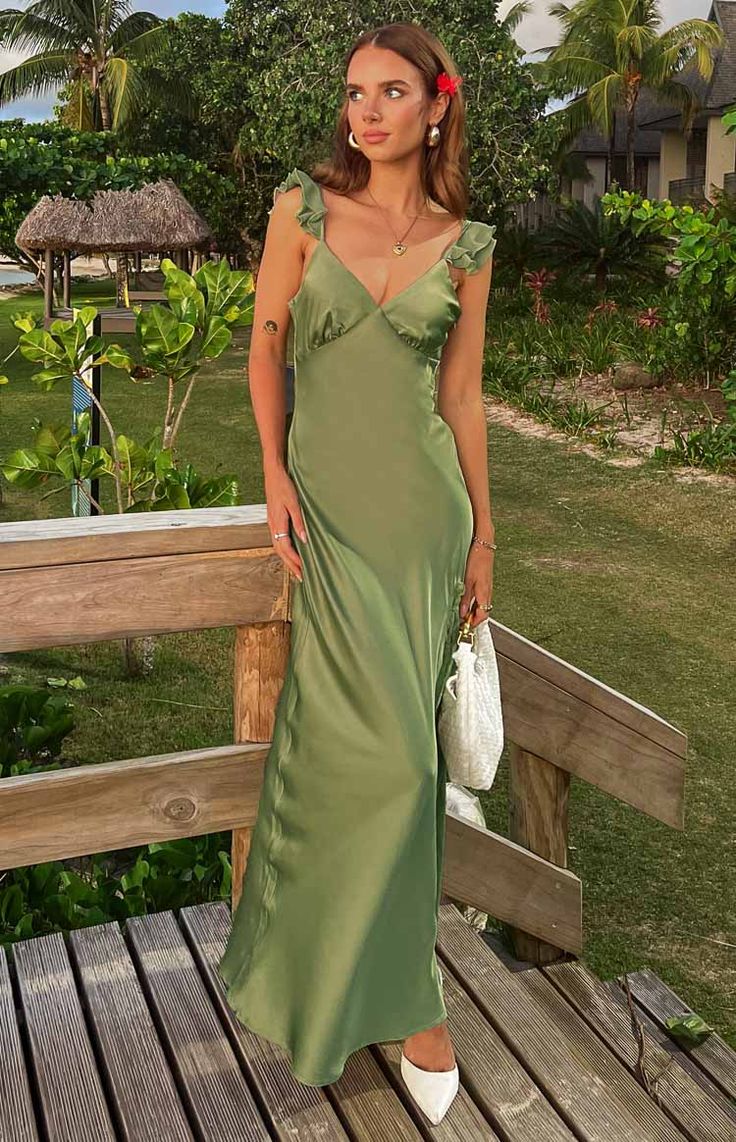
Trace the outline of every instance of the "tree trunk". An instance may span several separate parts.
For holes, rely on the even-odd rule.
[[[128,257],[126,252],[118,251],[116,255],[116,308],[129,308],[129,276]]]
[[[613,114],[612,127],[608,142],[608,155],[607,190],[610,190],[613,182],[613,171],[615,151],[615,140],[616,118],[616,113],[614,108]]]
[[[108,131],[111,129],[111,118],[110,107],[107,92],[101,83],[98,89],[99,104],[103,130]]]
[[[627,117],[627,128],[626,151],[627,189],[633,192],[635,188],[635,172],[634,149],[635,121],[636,101],[628,110]]]

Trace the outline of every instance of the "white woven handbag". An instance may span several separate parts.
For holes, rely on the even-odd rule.
[[[447,680],[442,696],[438,721],[438,738],[447,766],[449,780],[472,789],[489,790],[494,780],[504,743],[504,736],[498,670],[489,619],[483,619],[474,629],[468,617],[460,628],[456,648],[452,656],[457,670]]]

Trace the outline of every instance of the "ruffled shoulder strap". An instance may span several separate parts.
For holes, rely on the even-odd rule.
[[[314,181],[308,173],[298,168],[293,168],[282,182],[273,191],[273,204],[275,204],[278,194],[297,186],[301,186],[302,196],[301,204],[295,216],[304,230],[320,240],[323,236],[323,220],[327,210],[322,195],[320,186]]]
[[[447,257],[453,265],[472,273],[476,272],[492,254],[496,245],[495,226],[475,221],[467,221],[458,240],[448,253]]]

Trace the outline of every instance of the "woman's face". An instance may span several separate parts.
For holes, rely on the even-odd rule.
[[[346,78],[346,92],[349,126],[365,155],[371,160],[396,159],[422,146],[429,122],[439,123],[449,100],[447,93],[439,93],[434,101],[428,100],[421,74],[417,68],[402,56],[391,50],[370,45],[358,50],[351,59]]]

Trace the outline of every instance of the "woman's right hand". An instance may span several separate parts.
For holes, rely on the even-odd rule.
[[[293,521],[294,529],[303,541],[308,541],[296,486],[283,465],[265,471],[265,486],[267,509],[267,519],[274,549],[285,565],[301,582],[303,577],[301,560],[292,542],[289,532],[289,520]],[[281,538],[275,538],[277,533],[288,533]]]

